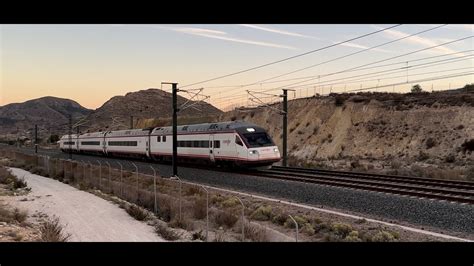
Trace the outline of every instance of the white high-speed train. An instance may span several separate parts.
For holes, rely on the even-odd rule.
[[[268,166],[281,160],[280,153],[273,141],[263,128],[246,122],[236,121],[232,122],[210,123],[178,126],[177,138],[178,150],[178,160],[196,163],[208,163],[227,166],[251,167]],[[146,129],[135,129],[115,131],[108,131],[80,134],[65,135],[60,140],[60,149],[64,152],[70,152],[109,156],[143,158],[158,161],[172,161],[172,127],[158,127]]]

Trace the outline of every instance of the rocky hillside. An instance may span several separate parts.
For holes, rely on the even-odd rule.
[[[73,121],[87,115],[92,111],[83,107],[76,102],[71,100],[53,97],[48,96],[27,101],[23,103],[15,103],[6,105],[0,107],[0,135],[17,134],[17,127],[19,135],[28,135],[29,129],[34,128],[35,123],[39,125],[40,134],[49,130],[56,131],[66,130],[66,127],[60,125],[67,125],[68,121],[68,116],[72,115]]]
[[[292,164],[346,168],[360,168],[360,170],[381,169],[397,170],[411,165],[462,169],[456,174],[464,176],[468,168],[474,166],[474,91],[457,90],[459,91],[410,94],[371,93],[351,94],[335,94],[325,97],[314,97],[289,101],[288,144]],[[240,119],[250,121],[266,128],[281,149],[281,116],[268,108],[242,111],[232,111],[221,115],[220,120],[229,120]],[[397,174],[414,174],[400,172]]]
[[[149,123],[143,123],[144,120],[157,119],[166,119],[172,116],[172,94],[158,89],[149,89],[128,93],[124,96],[117,96],[113,97],[92,113],[87,117],[88,124],[86,125],[88,130],[122,129],[130,127],[130,116],[134,116],[134,128],[139,128],[146,124],[148,126]],[[178,112],[180,117],[195,116],[217,115],[223,112],[208,103],[202,102],[195,105],[196,109],[191,107]],[[178,107],[188,99],[178,95]],[[192,100],[190,103],[194,103]]]

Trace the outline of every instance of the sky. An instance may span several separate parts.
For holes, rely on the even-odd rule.
[[[0,106],[46,96],[52,96],[71,99],[90,109],[97,109],[111,97],[149,88],[162,88],[169,91],[169,84],[162,87],[161,82],[177,82],[179,87],[188,90],[203,88],[202,96],[209,96],[208,102],[224,109],[234,106],[249,105],[277,100],[282,88],[296,89],[289,98],[355,90],[408,92],[413,84],[419,84],[427,91],[461,87],[468,83],[474,83],[474,26],[465,24],[435,25],[405,24],[374,34],[276,64],[224,78],[191,86],[186,85],[195,83],[279,60],[331,45],[396,25],[294,24],[216,24],[202,25],[116,24],[16,25],[0,25]],[[404,37],[426,30],[430,30],[411,37]],[[451,43],[433,48],[429,48],[447,42]],[[367,51],[363,50],[378,45],[382,45]],[[412,52],[395,59],[389,58]],[[186,92],[179,92],[183,96],[187,96]]]

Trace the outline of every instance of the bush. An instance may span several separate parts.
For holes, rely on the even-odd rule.
[[[298,216],[294,216],[294,219],[297,223],[300,230],[308,221],[305,217]],[[284,224],[285,227],[291,228],[295,228],[295,224],[291,218],[289,216]]]
[[[279,214],[277,215],[272,218],[272,222],[281,226],[283,226],[285,223],[287,219],[287,215]]]
[[[201,192],[199,188],[194,186],[190,186],[192,187],[189,187],[185,193],[186,196],[194,195],[196,194],[200,194],[200,192]]]
[[[272,207],[270,206],[261,206],[255,210],[251,215],[250,217],[255,220],[262,221],[266,221],[271,219],[272,217]]]
[[[426,147],[426,149],[429,149],[437,145],[436,141],[432,138],[428,138],[425,143]]]
[[[429,159],[429,155],[428,154],[423,152],[424,151],[420,151],[417,159],[419,160],[417,161],[423,161]]]
[[[241,203],[239,201],[237,198],[232,197],[230,198],[229,198],[222,202],[222,206],[227,208],[231,208],[236,206]]]
[[[158,235],[162,237],[166,240],[172,241],[180,239],[179,238],[179,237],[174,231],[170,229],[165,225],[161,224],[157,224],[155,227],[155,231]]]
[[[307,223],[303,226],[302,231],[302,232],[310,236],[314,235],[315,234],[315,230],[313,226],[309,223]]]
[[[4,205],[0,205],[0,222],[12,222],[14,220],[12,212],[5,206]]]
[[[54,219],[49,219],[43,223],[40,227],[41,238],[39,239],[43,242],[65,242],[69,239],[71,235],[63,232],[63,228],[61,224],[59,222],[59,218],[52,218]]]
[[[13,214],[13,218],[20,223],[24,222],[26,220],[28,215],[27,216],[27,211],[21,211],[20,209],[16,208],[15,207]]]
[[[27,183],[22,177],[21,179],[15,178],[13,183],[13,187],[14,189],[23,188],[27,187]]]
[[[335,98],[335,105],[337,106],[341,106],[343,105],[345,101],[345,97],[338,95]]]
[[[193,211],[194,218],[198,219],[202,219],[206,217],[206,200],[203,198],[199,198],[194,202]]]
[[[228,228],[232,228],[235,224],[237,222],[238,218],[237,216],[229,212],[225,211],[220,211],[215,215],[214,219],[215,223],[219,226],[225,226]]]
[[[445,162],[450,163],[456,162],[455,161],[455,156],[452,154],[450,154],[445,157]]]
[[[192,240],[198,240],[205,241],[206,239],[205,235],[201,232],[203,231],[201,230],[197,232],[194,232],[192,235]]]
[[[464,152],[469,151],[474,151],[474,139],[472,139],[468,141],[466,140],[461,146],[461,148]]]
[[[396,240],[394,236],[390,232],[381,230],[383,231],[380,231],[371,238],[372,242],[392,242]]]
[[[127,207],[125,209],[128,214],[134,218],[139,221],[143,221],[147,219],[148,219],[148,213],[141,208],[134,205],[131,205]]]
[[[348,224],[342,223],[335,223],[331,226],[331,230],[336,234],[342,237],[346,237],[352,230],[352,226]]]
[[[351,242],[362,242],[362,241],[359,237],[358,231],[351,231],[344,239],[344,241]]]
[[[193,230],[193,222],[185,217],[180,218],[182,219],[177,218],[173,219],[169,224],[170,227],[176,228],[180,228],[186,230]]]

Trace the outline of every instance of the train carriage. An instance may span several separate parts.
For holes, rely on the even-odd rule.
[[[178,159],[182,161],[231,166],[247,167],[268,166],[281,160],[280,155],[277,147],[264,129],[253,124],[240,121],[232,122],[210,123],[178,126],[177,141]],[[113,131],[89,133],[76,137],[78,144],[76,151],[112,156],[146,158],[158,161],[171,161],[172,155],[172,127],[159,127],[155,128]],[[65,135],[61,140],[69,138]]]

